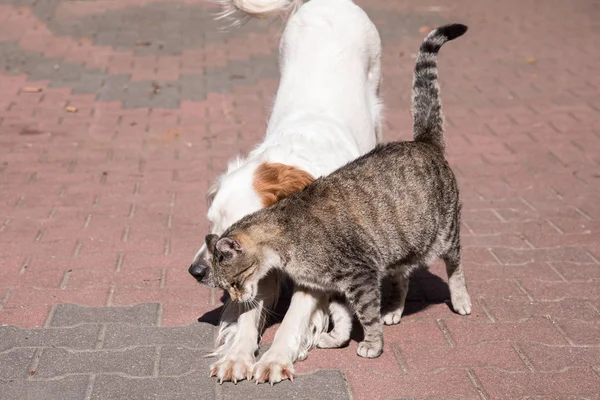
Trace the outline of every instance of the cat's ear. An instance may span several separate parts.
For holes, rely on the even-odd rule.
[[[240,243],[236,237],[232,236],[233,237],[226,237],[222,238],[217,241],[215,246],[217,250],[225,255],[232,256],[236,255],[242,251],[242,247]]]
[[[214,254],[215,247],[218,240],[219,236],[215,234],[207,234],[205,238],[205,242],[209,253],[210,255]]]
[[[261,201],[265,207],[269,206],[286,197],[301,190],[314,181],[313,176],[305,171],[295,167],[279,163],[270,163],[264,162],[256,170],[254,176],[253,186]]]

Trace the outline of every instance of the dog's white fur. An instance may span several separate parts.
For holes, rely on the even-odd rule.
[[[265,162],[280,163],[296,167],[309,173],[315,178],[329,173],[370,150],[381,140],[382,124],[382,107],[378,94],[381,77],[380,65],[381,45],[377,29],[362,9],[349,0],[313,0],[305,3],[295,0],[219,0],[224,6],[224,16],[240,12],[247,17],[290,13],[280,44],[280,84],[264,141],[244,159],[239,158],[229,164],[227,171],[208,192],[212,201],[208,213],[212,233],[219,234],[239,219],[262,208],[261,198],[253,186],[254,174],[259,165]],[[318,344],[322,333],[326,335],[330,312],[335,322],[341,306],[336,303],[329,304],[328,295],[295,287],[290,306],[269,350],[254,364],[260,334],[268,308],[272,309],[278,300],[280,280],[278,276],[267,276],[258,288],[258,303],[250,307],[244,304],[229,304],[222,317],[216,353],[219,359],[210,369],[221,380],[241,380],[250,377],[253,371],[256,379],[277,382],[293,375],[293,362],[306,357],[309,350]],[[321,340],[322,347],[331,347],[333,337],[337,345],[349,339],[346,333],[332,333]],[[348,319],[340,318],[334,330],[343,329],[349,332]],[[197,253],[195,260],[209,257],[205,244]]]

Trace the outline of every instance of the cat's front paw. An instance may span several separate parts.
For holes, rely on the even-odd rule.
[[[403,313],[403,309],[396,309],[398,310],[391,311],[384,314],[382,318],[384,324],[387,325],[394,325],[400,323],[401,318]]]
[[[453,296],[451,296],[451,301],[454,311],[461,315],[467,315],[471,314],[472,306],[469,294],[464,290],[463,292]]]
[[[210,376],[216,376],[220,384],[224,381],[233,381],[235,385],[237,382],[245,379],[250,380],[252,377],[254,362],[254,357],[250,354],[238,352],[226,355],[210,366]]]
[[[381,355],[383,351],[383,341],[368,341],[364,340],[358,344],[357,353],[360,356],[366,358],[375,358]]]
[[[293,381],[294,376],[293,361],[284,355],[267,351],[259,361],[255,365],[253,375],[257,384],[269,382],[272,385],[286,379]]]

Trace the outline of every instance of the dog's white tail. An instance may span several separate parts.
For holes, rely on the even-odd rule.
[[[233,25],[240,25],[244,23],[249,19],[253,17],[260,18],[268,18],[276,16],[280,16],[286,18],[295,12],[306,0],[216,0],[222,6],[222,11],[219,15],[219,19],[228,19],[232,20]]]

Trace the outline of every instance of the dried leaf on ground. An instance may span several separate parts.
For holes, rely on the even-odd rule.
[[[525,61],[529,64],[533,64],[537,63],[537,59],[534,57],[529,57],[525,58]]]
[[[136,46],[145,47],[149,46],[153,43],[149,41],[147,41],[139,40],[135,42]]]
[[[171,137],[177,137],[181,135],[181,132],[177,130],[173,129],[167,131],[167,135]]]
[[[433,26],[422,26],[419,28],[419,32],[422,34],[428,33],[434,29],[436,28]]]
[[[78,112],[78,109],[76,107],[72,106],[66,106],[65,109],[65,111],[72,113],[74,113]]]
[[[153,83],[152,81],[153,93],[154,94],[158,94],[160,92],[160,88],[161,88],[159,84],[158,83],[154,81]]]
[[[43,88],[39,87],[24,87],[22,90],[22,92],[29,93],[38,93],[43,91]]]

